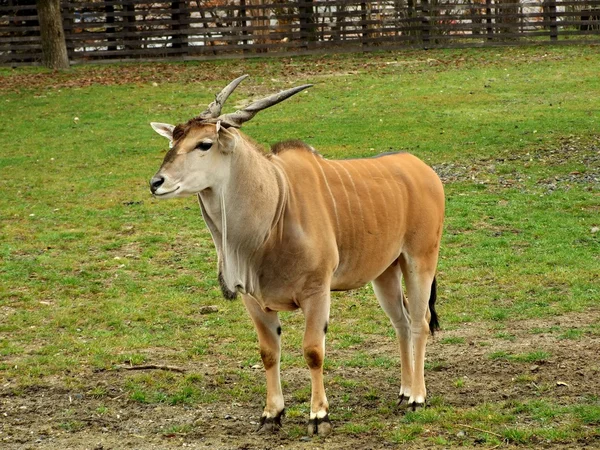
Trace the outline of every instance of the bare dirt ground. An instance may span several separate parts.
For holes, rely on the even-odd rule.
[[[9,386],[0,387],[0,447],[7,449],[156,449],[189,448],[240,449],[310,448],[335,449],[341,448],[376,449],[399,446],[367,432],[356,436],[334,432],[328,439],[299,437],[285,431],[294,425],[304,425],[302,417],[284,419],[284,429],[277,435],[262,436],[254,432],[262,404],[223,404],[187,406],[149,405],[130,400],[123,389],[124,372],[94,372],[83,370],[84,387],[70,389],[58,382],[16,393]],[[588,333],[578,340],[560,338],[560,333],[531,331],[559,329],[583,328],[598,321],[600,311],[564,315],[556,318],[509,323],[504,331],[514,336],[513,340],[494,339],[492,330],[486,325],[471,322],[451,331],[443,331],[428,344],[428,359],[437,363],[426,374],[429,396],[441,397],[447,406],[461,408],[502,401],[549,400],[560,405],[574,404],[582,396],[600,394],[600,336]],[[389,398],[367,400],[361,391],[328,383],[328,393],[333,415],[342,395],[350,396],[353,410],[374,411],[383,403],[397,395],[400,382],[390,383],[396,369],[374,368],[362,369],[337,367],[329,370],[327,376],[330,380],[337,376],[360,380]],[[490,353],[498,351],[519,354],[545,350],[550,355],[547,360],[531,363],[489,358]],[[290,402],[291,391],[305,386],[309,379],[304,370],[292,369],[284,372],[284,378],[289,381],[285,399]],[[367,340],[360,350],[393,355],[397,350],[392,339]],[[379,418],[386,427],[394,428],[404,411],[399,407],[387,416]],[[572,445],[561,445],[555,448],[600,448],[600,442],[583,441]],[[418,439],[401,446],[407,448],[433,448],[431,442]],[[166,431],[174,424],[189,424],[189,431],[182,433]],[[354,350],[329,351],[328,357],[333,361]],[[463,345],[450,345],[440,342],[448,337],[463,338]],[[95,398],[92,392],[101,385],[108,394],[101,399]],[[98,407],[108,404],[112,407],[109,414],[98,414]],[[458,389],[453,382],[460,378],[465,380],[464,386]],[[516,383],[514,378],[526,375],[529,382]],[[261,371],[256,371],[257,383],[263,383]],[[541,442],[538,448],[548,448],[552,446]],[[501,448],[513,448],[507,442]]]

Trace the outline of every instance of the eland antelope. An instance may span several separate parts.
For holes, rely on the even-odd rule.
[[[308,434],[328,435],[331,430],[323,381],[323,363],[330,308],[330,291],[355,289],[371,281],[380,305],[389,317],[399,340],[401,363],[400,402],[405,399],[412,408],[424,404],[426,396],[424,373],[425,350],[428,334],[437,328],[438,322],[434,306],[436,298],[436,268],[442,232],[445,202],[442,183],[434,171],[419,159],[407,153],[387,154],[372,158],[345,160],[327,160],[302,141],[288,141],[276,144],[268,153],[238,129],[258,112],[282,101],[310,86],[304,85],[269,96],[233,113],[221,114],[222,105],[246,75],[231,82],[199,116],[177,126],[152,122],[153,129],[169,140],[170,148],[159,170],[150,181],[151,194],[160,199],[197,195],[204,220],[212,236],[218,255],[218,275],[223,295],[232,300],[239,292],[257,331],[261,357],[266,371],[267,399],[258,430],[275,431],[280,428],[285,404],[280,382],[281,327],[277,312],[301,309],[305,318],[303,353],[310,371],[312,388]],[[403,295],[402,276],[408,295]]]

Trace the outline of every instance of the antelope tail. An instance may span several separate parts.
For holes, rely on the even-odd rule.
[[[429,302],[429,308],[431,316],[429,322],[429,326],[431,334],[434,335],[434,331],[439,330],[439,323],[438,316],[435,309],[435,304],[437,297],[437,285],[436,278],[434,277],[431,288],[431,292]]]

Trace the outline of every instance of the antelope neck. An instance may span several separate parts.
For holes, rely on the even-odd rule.
[[[248,147],[244,139],[231,154],[229,178],[223,180],[220,184],[198,194],[203,215],[214,241],[219,257],[219,265],[225,283],[230,290],[260,296],[260,288],[255,267],[259,263],[264,245],[275,232],[279,237],[282,231],[281,222],[287,199],[287,184],[284,174],[269,160],[254,149]]]

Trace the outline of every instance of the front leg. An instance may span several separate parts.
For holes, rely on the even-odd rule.
[[[328,324],[330,304],[330,292],[328,292],[305,299],[301,305],[305,318],[305,329],[303,345],[303,352],[310,371],[312,389],[311,396],[311,409],[308,426],[308,435],[328,436],[332,429],[328,414],[329,405],[325,393],[323,378],[323,366],[325,350],[325,336]]]
[[[281,387],[280,378],[280,341],[281,327],[277,312],[272,311],[268,312],[263,311],[255,300],[246,295],[243,295],[244,303],[248,312],[254,323],[258,336],[261,357],[265,368],[267,387],[267,395],[266,404],[260,422],[258,431],[265,432],[277,432],[281,426],[281,422],[284,412],[284,400]]]

